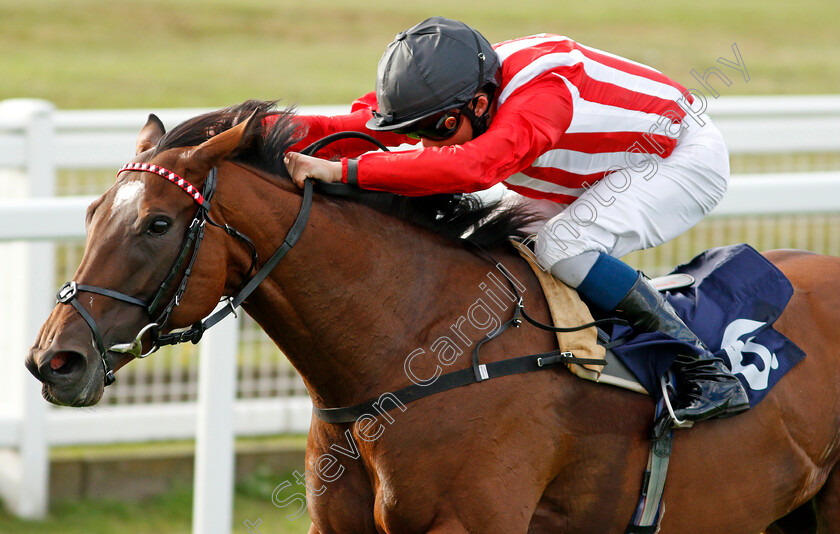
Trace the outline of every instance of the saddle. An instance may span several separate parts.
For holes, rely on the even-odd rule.
[[[791,341],[773,328],[773,323],[780,316],[793,292],[791,284],[780,270],[748,245],[740,244],[707,250],[687,263],[677,267],[672,274],[650,281],[661,291],[668,291],[666,298],[695,334],[741,379],[753,407],[759,402],[779,379],[806,355]],[[592,327],[575,335],[557,334],[561,349],[588,355],[601,355],[608,363],[605,367],[567,363],[570,370],[579,377],[649,395],[658,400],[663,395],[661,381],[681,347],[681,343],[659,332],[638,333],[626,326],[613,325],[605,332]],[[519,244],[514,245],[531,266],[541,284],[551,311],[552,320],[561,327],[592,322],[591,314],[576,292],[540,268],[531,250]]]
[[[650,282],[661,291],[676,290],[665,296],[703,342],[735,372],[742,376],[752,406],[758,403],[774,383],[805,356],[803,351],[771,326],[781,313],[793,292],[792,286],[781,271],[746,244],[712,249],[701,254],[688,263],[677,267],[674,273]],[[581,378],[615,386],[651,396],[656,402],[654,421],[659,420],[667,405],[672,373],[667,370],[679,349],[662,333],[634,333],[630,327],[613,325],[609,334],[593,326],[581,331],[556,333],[560,349],[580,356],[603,358],[608,365],[581,365],[571,362],[565,362],[572,373]],[[662,498],[673,441],[673,427],[654,430],[638,505],[624,534],[657,533],[664,508]],[[531,250],[519,243],[513,243],[539,279],[555,326],[563,327],[592,323],[592,315],[577,293],[540,267]]]
[[[573,374],[584,379],[618,387],[646,395],[651,395],[609,347],[609,336],[597,327],[593,326],[587,329],[570,332],[556,332],[558,345],[561,350],[570,352],[582,358],[604,359],[608,365],[567,363],[566,365]],[[587,305],[582,301],[577,292],[540,267],[534,258],[534,253],[526,245],[513,241],[514,246],[531,267],[539,281],[548,305],[554,326],[563,327],[592,323],[594,319]],[[695,280],[692,276],[684,274],[673,274],[651,280],[652,285],[662,291],[690,286]]]

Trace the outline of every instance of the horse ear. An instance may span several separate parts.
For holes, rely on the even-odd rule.
[[[233,151],[253,139],[253,135],[245,135],[250,132],[256,116],[255,111],[248,119],[204,142],[189,153],[190,164],[197,172],[203,174],[208,172]]]
[[[136,155],[141,153],[156,146],[158,142],[165,132],[165,128],[161,120],[155,114],[150,114],[146,123],[139,133],[136,145]]]

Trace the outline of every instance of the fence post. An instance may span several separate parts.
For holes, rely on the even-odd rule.
[[[3,258],[0,274],[4,287],[0,312],[0,366],[3,370],[1,387],[6,412],[17,424],[17,447],[3,452],[0,458],[0,495],[12,513],[25,518],[43,518],[47,514],[49,488],[49,450],[46,425],[47,403],[40,396],[40,385],[23,366],[24,358],[41,325],[49,313],[54,299],[54,245],[48,242],[3,244],[0,253]],[[42,100],[16,99],[0,102],[0,117],[5,122],[21,125],[24,142],[24,154],[19,168],[1,170],[0,193],[4,198],[49,197],[55,194],[55,182],[53,104]]]
[[[198,401],[193,507],[193,534],[230,534],[233,510],[234,466],[235,460],[233,419],[236,394],[239,321],[232,317],[228,317],[206,332],[201,342],[199,370]]]

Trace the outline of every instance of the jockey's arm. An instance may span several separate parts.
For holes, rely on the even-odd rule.
[[[570,96],[564,86],[558,91],[558,81],[548,79],[543,82],[533,83],[528,90],[512,95],[497,111],[487,132],[464,144],[398,152],[371,152],[354,159],[343,158],[338,162],[315,161],[292,153],[290,170],[299,185],[307,177],[331,181],[355,183],[364,189],[386,191],[411,196],[417,196],[444,193],[467,193],[485,190],[530,166],[537,157],[556,144],[571,121],[572,107]]]
[[[416,144],[418,141],[407,136],[386,132],[371,131],[365,126],[376,106],[375,93],[369,93],[353,102],[350,114],[329,116],[321,115],[296,115],[294,121],[305,127],[306,134],[301,140],[290,148],[289,152],[297,152],[328,135],[339,132],[352,131],[364,133],[370,135],[389,147],[395,147],[406,144]],[[341,157],[356,157],[375,148],[369,141],[358,139],[346,139],[331,144],[318,151],[315,155],[323,159],[333,159]],[[264,125],[269,128],[275,121],[278,115],[273,115],[265,118]]]
[[[514,94],[499,107],[488,130],[483,134],[463,144],[392,153],[375,152],[362,155],[356,161],[342,159],[342,181],[352,182],[355,172],[356,184],[365,189],[386,191],[412,196],[428,195],[442,193],[469,193],[484,190],[531,166],[535,159],[557,144],[571,121],[572,107],[570,96],[562,82],[549,79],[531,84],[529,90]]]

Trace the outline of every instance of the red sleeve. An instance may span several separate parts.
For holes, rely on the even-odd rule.
[[[371,92],[353,102],[350,113],[345,115],[328,116],[314,115],[299,115],[295,117],[296,121],[307,128],[307,133],[303,140],[293,146],[288,150],[296,152],[330,134],[345,131],[363,132],[374,137],[390,148],[409,143],[413,144],[419,142],[409,137],[386,132],[378,132],[367,129],[365,125],[372,116],[372,111],[377,109],[375,93]],[[356,139],[337,141],[314,154],[318,157],[326,159],[335,159],[341,157],[356,157],[368,151],[376,150],[376,146],[367,141]],[[273,117],[266,118],[265,123],[268,127],[277,119]]]
[[[392,153],[370,153],[359,157],[356,168],[358,185],[363,188],[416,196],[444,193],[468,193],[484,190],[529,167],[536,158],[555,145],[570,124],[573,111],[572,97],[561,78],[554,76],[547,76],[521,88],[508,98],[498,109],[487,132],[467,143],[460,145]],[[344,161],[345,176],[345,182],[347,165]]]

